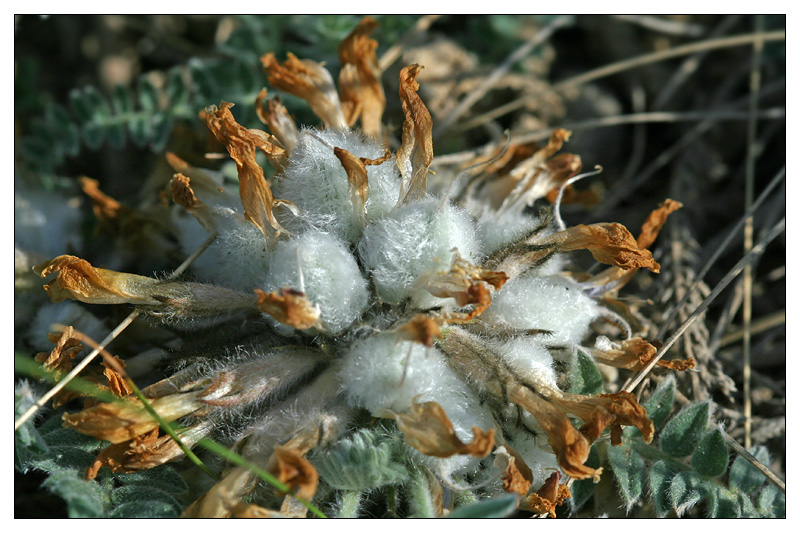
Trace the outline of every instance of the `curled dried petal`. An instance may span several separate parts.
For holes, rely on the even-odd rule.
[[[388,412],[388,416],[395,419],[399,428],[405,435],[406,443],[426,455],[443,458],[449,457],[453,455],[471,455],[477,457],[484,457],[490,453],[494,445],[494,438],[495,430],[491,429],[486,433],[478,427],[472,427],[474,436],[472,442],[465,444],[456,435],[452,423],[447,416],[443,408],[437,402],[413,403],[409,413],[396,413]]]
[[[266,109],[263,102],[267,95],[267,89],[263,88],[258,95],[256,101],[256,107],[257,113],[261,121],[268,126],[271,132],[288,152],[291,153],[296,145],[298,138],[298,130],[295,122],[281,101],[279,96],[275,96],[268,101]]]
[[[128,382],[122,374],[104,359],[103,363],[105,368],[104,372],[110,391],[115,395],[119,397],[129,396],[133,391]],[[113,356],[113,359],[120,368],[124,368],[126,366],[124,361],[120,357]]]
[[[130,440],[137,436],[151,431],[160,425],[138,400],[131,399],[123,402],[101,403],[73,414],[65,413],[62,418],[64,427],[71,427],[80,433],[116,444]],[[199,409],[204,405],[197,400],[198,392],[178,394],[154,400],[150,403],[157,413],[166,421],[176,420]]]
[[[533,479],[533,475],[531,469],[525,462],[518,452],[507,444],[504,446],[498,447],[495,451],[495,466],[503,470],[502,478],[503,484],[503,489],[507,492],[512,492],[524,496],[529,492]]]
[[[116,200],[100,191],[98,181],[87,177],[83,177],[79,179],[79,183],[85,194],[91,198],[93,206],[93,211],[98,220],[105,223],[112,223],[122,215],[126,214],[129,209],[123,206]]]
[[[660,271],[660,265],[653,259],[652,255],[648,250],[640,248],[630,233],[623,225],[616,223],[600,223],[589,225],[579,225],[555,234],[545,239],[543,243],[557,242],[562,252],[584,249],[589,250],[597,261],[616,266],[624,270],[630,270],[645,267],[656,273]]]
[[[386,99],[380,79],[381,73],[376,52],[378,42],[368,37],[379,24],[373,19],[366,16],[353,31],[343,40],[338,49],[339,57],[343,67],[339,77],[339,90],[342,100],[342,106],[347,122],[351,127],[360,116],[362,123],[362,129],[366,135],[375,138],[381,138],[381,122],[386,103]]]
[[[593,350],[591,350],[592,354],[597,361],[614,367],[637,371],[643,370],[657,353],[657,348],[640,337],[636,337],[625,340],[620,343],[613,343],[601,336]],[[657,365],[666,368],[677,370],[687,370],[694,367],[694,360],[690,358],[686,360],[677,360],[669,361],[659,360]]]
[[[306,298],[304,293],[296,290],[283,288],[276,292],[267,293],[259,289],[255,289],[258,299],[257,305],[261,311],[269,315],[280,323],[288,325],[298,329],[305,329],[319,325],[320,309],[314,305]]]
[[[54,372],[57,380],[62,374],[70,372],[72,368],[71,360],[80,352],[85,349],[80,342],[80,336],[76,335],[73,326],[67,326],[61,334],[47,334],[50,341],[57,344],[50,353],[44,352],[39,353],[35,356],[35,360],[42,363],[45,367]]]
[[[310,501],[316,492],[319,477],[316,468],[295,449],[283,446],[275,446],[273,454],[270,458],[267,470],[285,484],[295,491],[297,497]]]
[[[552,518],[556,518],[556,508],[572,496],[567,484],[559,484],[560,476],[560,472],[553,472],[542,487],[536,493],[532,494],[526,499],[526,503],[532,512],[543,515],[546,514]]]
[[[62,255],[50,261],[34,267],[34,271],[43,278],[57,272],[59,276],[44,287],[53,302],[57,303],[69,298],[87,303],[110,304],[126,303],[155,305],[161,303],[151,296],[152,289],[161,282],[157,280],[142,276],[117,272],[93,267],[89,262],[74,256]]]
[[[646,443],[651,442],[654,434],[654,426],[643,407],[639,403],[634,395],[624,391],[611,394],[600,394],[596,396],[587,396],[566,394],[555,400],[563,410],[579,417],[587,423],[580,430],[591,442],[597,439],[606,427],[610,427],[612,444],[617,445],[621,443],[622,425],[636,426],[641,432]]]
[[[271,190],[266,181],[263,170],[256,160],[256,148],[261,149],[276,168],[282,168],[286,162],[286,153],[275,138],[274,144],[267,134],[258,130],[248,130],[236,122],[230,110],[233,104],[223,101],[221,107],[211,106],[207,111],[207,125],[219,142],[226,146],[230,155],[237,165],[240,187],[239,191],[245,213],[245,218],[253,223],[264,235],[269,245],[273,245],[278,236],[285,231],[273,215],[274,200]]]
[[[637,239],[637,245],[641,248],[649,248],[655,240],[670,214],[682,207],[681,203],[668,198],[656,209],[652,211],[645,222],[642,226],[640,235]]]
[[[365,217],[366,213],[365,208],[369,192],[369,186],[366,166],[363,160],[355,156],[345,149],[334,147],[334,153],[341,163],[346,172],[348,180],[348,189],[350,200],[353,205],[354,210],[359,216],[362,228],[365,223]]]
[[[262,65],[266,72],[269,83],[279,90],[284,91],[304,99],[308,102],[314,112],[325,124],[327,128],[346,129],[347,125],[331,75],[321,64],[310,60],[299,60],[294,54],[288,53],[286,61],[281,65],[272,52],[261,57]]]
[[[603,469],[594,469],[584,464],[588,457],[590,449],[590,443],[585,436],[574,427],[564,412],[549,399],[543,397],[520,385],[516,385],[508,388],[508,398],[511,402],[524,408],[532,415],[547,434],[548,443],[555,453],[559,465],[564,473],[577,480],[591,478],[597,483]]]
[[[400,74],[400,97],[405,117],[402,136],[402,144],[398,149],[396,155],[397,164],[402,177],[401,194],[400,204],[421,199],[427,193],[427,178],[428,170],[433,159],[432,126],[432,119],[428,110],[417,93],[419,85],[415,80],[423,66],[414,64],[403,68]]]
[[[421,314],[417,314],[409,321],[397,329],[397,334],[402,339],[420,343],[428,347],[433,346],[434,340],[441,336],[440,325],[435,318]]]

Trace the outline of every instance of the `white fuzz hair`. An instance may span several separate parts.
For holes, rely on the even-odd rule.
[[[420,307],[440,304],[443,300],[434,298],[428,293],[414,284],[422,274],[437,270],[448,270],[456,248],[463,258],[475,264],[481,260],[480,246],[475,237],[475,227],[470,217],[465,211],[448,204],[442,204],[441,200],[430,198],[420,202],[398,207],[386,217],[368,226],[358,246],[359,255],[372,276],[379,297],[387,302],[396,304],[407,297],[414,297],[415,303]]]
[[[530,329],[547,330],[552,332],[551,340],[569,343],[580,343],[589,332],[589,325],[600,316],[601,310],[596,302],[582,292],[578,284],[562,277],[540,277],[529,273],[504,285],[494,296],[492,304],[482,316],[482,320],[491,326],[505,326],[523,330]]]
[[[301,235],[279,243],[271,256],[269,269],[264,282],[268,291],[288,287],[303,291],[311,302],[319,306],[321,313],[321,320],[326,329],[333,334],[341,332],[362,315],[368,304],[367,282],[362,275],[356,262],[345,243],[332,235],[315,231],[310,231]]]
[[[348,177],[342,164],[334,154],[333,147],[343,148],[357,157],[376,159],[385,155],[382,146],[357,132],[336,130],[302,130],[285,172],[276,177],[274,184],[275,197],[293,202],[302,211],[302,223],[336,235],[351,242],[356,241],[361,232],[359,214],[350,199]],[[367,165],[369,191],[365,207],[367,223],[385,216],[397,202],[400,190],[400,176],[393,159],[378,165]],[[287,217],[285,223],[290,230],[298,232],[302,230],[297,219]]]

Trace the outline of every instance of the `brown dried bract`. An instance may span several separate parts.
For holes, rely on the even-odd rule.
[[[660,272],[660,265],[654,260],[650,251],[640,248],[630,233],[623,225],[616,223],[599,223],[590,225],[579,225],[555,234],[547,238],[543,243],[557,242],[562,252],[584,249],[589,250],[597,261],[616,266],[624,270],[629,270],[645,267],[656,273]]]
[[[267,293],[259,289],[255,289],[258,299],[257,305],[259,309],[279,322],[293,327],[297,329],[305,329],[319,325],[320,310],[307,299],[304,293],[293,289],[283,289],[276,292]]]
[[[555,453],[559,465],[564,473],[577,480],[591,478],[597,483],[603,469],[594,469],[583,464],[588,458],[590,447],[590,443],[584,435],[575,428],[560,407],[551,400],[537,394],[522,386],[518,385],[509,388],[508,397],[511,402],[522,407],[534,416],[537,421],[547,434],[548,443]]]
[[[262,231],[269,245],[273,244],[279,234],[285,232],[273,214],[274,200],[271,190],[266,181],[263,170],[256,160],[256,148],[261,149],[276,168],[282,168],[286,161],[286,151],[278,145],[278,141],[267,134],[258,130],[248,130],[236,122],[230,110],[233,104],[223,101],[219,109],[212,105],[208,110],[207,125],[219,142],[226,146],[230,155],[237,165],[240,186],[239,190],[246,218]]]
[[[338,82],[343,111],[348,124],[352,126],[360,116],[364,133],[372,138],[380,138],[382,127],[381,122],[386,103],[386,99],[380,79],[381,73],[376,52],[378,42],[368,37],[379,24],[373,19],[366,16],[339,46],[338,52],[342,67]]]
[[[256,109],[260,120],[269,127],[270,131],[290,154],[296,145],[298,138],[298,130],[295,122],[278,96],[275,96],[268,101],[266,109],[264,106],[264,100],[267,96],[267,89],[263,88],[259,93],[256,99]]]
[[[456,436],[452,423],[447,416],[443,408],[437,402],[413,403],[410,413],[389,413],[389,416],[397,421],[398,428],[405,434],[405,442],[425,455],[444,458],[454,455],[471,455],[477,457],[484,457],[490,453],[494,445],[494,438],[495,430],[491,429],[486,433],[478,427],[473,427],[474,439],[469,443],[465,444]]]
[[[448,312],[441,316],[449,323],[466,323],[483,313],[491,305],[491,297],[488,289],[481,281],[499,290],[509,277],[503,272],[494,271],[477,266],[462,258],[456,250],[449,270],[445,272],[438,272],[422,276],[419,280],[420,285],[434,296],[441,298],[454,298],[457,304],[462,307],[469,305],[474,305],[474,309],[468,313],[460,313]]]
[[[287,60],[281,65],[273,53],[268,53],[261,57],[262,65],[267,75],[269,83],[279,90],[284,91],[304,99],[308,102],[315,114],[324,122],[326,127],[337,129],[346,129],[347,125],[335,87],[331,76],[321,64],[310,60],[300,60],[292,53],[287,53]]]
[[[597,361],[614,367],[637,371],[643,370],[657,353],[657,348],[640,337],[634,337],[618,344],[612,343],[610,347],[605,349],[593,349],[592,354]],[[690,358],[686,360],[677,360],[669,361],[659,360],[657,365],[666,368],[679,371],[691,369],[695,366],[694,360]]]
[[[42,363],[47,369],[52,371],[57,379],[62,375],[71,371],[73,369],[71,360],[80,352],[85,349],[80,342],[81,337],[76,335],[72,326],[67,326],[61,334],[49,333],[47,338],[56,345],[50,353],[44,352],[39,353],[35,356],[35,360]]]
[[[122,374],[114,368],[114,365],[110,364],[104,359],[103,364],[105,368],[104,372],[110,391],[115,395],[119,397],[123,397],[131,395],[133,391],[128,382]],[[124,361],[120,357],[113,356],[113,358],[116,363],[121,369],[126,366]]]
[[[93,267],[89,262],[74,256],[62,255],[52,260],[37,266],[33,270],[43,278],[53,273],[58,273],[57,278],[44,286],[52,301],[58,303],[68,298],[94,304],[113,304],[126,303],[156,305],[161,303],[150,295],[151,289],[160,282],[151,278]]]
[[[73,414],[65,413],[62,418],[64,427],[71,427],[80,433],[93,436],[98,439],[108,441],[114,444],[125,442],[156,428],[160,425],[138,400],[131,399],[124,401],[109,403],[101,403]],[[166,421],[172,421],[191,413],[203,406],[197,399],[197,392],[182,394],[178,394],[154,400],[150,403],[156,412]]]
[[[667,198],[657,209],[652,211],[645,222],[642,226],[640,235],[637,239],[637,244],[639,248],[649,248],[655,240],[670,214],[682,207],[681,203]]]
[[[366,166],[363,160],[355,156],[345,149],[334,147],[334,153],[341,163],[347,175],[349,196],[354,209],[362,223],[362,227],[365,223],[365,218],[366,213],[365,208],[369,192],[369,186]]]
[[[91,198],[93,206],[93,212],[100,222],[112,224],[119,222],[120,216],[127,214],[130,210],[122,205],[113,198],[105,194],[100,191],[98,181],[87,177],[80,177],[79,183],[85,194]]]
[[[441,336],[440,323],[433,317],[421,314],[417,314],[409,321],[397,329],[397,334],[402,339],[420,343],[428,347],[433,346],[434,340]]]
[[[527,507],[533,512],[542,515],[548,514],[550,518],[556,518],[556,508],[571,497],[571,492],[566,484],[559,484],[561,476],[559,472],[553,472],[540,489],[535,493],[530,495],[526,500]]]
[[[427,178],[428,170],[433,159],[432,126],[432,119],[428,110],[417,93],[419,85],[415,80],[423,66],[414,64],[403,68],[400,74],[400,97],[405,117],[402,136],[402,143],[396,154],[396,161],[402,177],[400,204],[421,199],[427,193]]]
[[[634,395],[624,391],[611,394],[600,394],[596,396],[564,395],[563,400],[560,404],[565,410],[579,417],[586,422],[581,428],[581,432],[591,442],[597,439],[606,427],[610,427],[612,445],[621,445],[622,426],[634,426],[639,429],[645,442],[651,442],[654,434],[654,426],[643,407],[639,403]]]
[[[495,465],[504,471],[501,478],[503,483],[503,489],[507,492],[512,492],[524,497],[530,489],[533,479],[533,475],[531,470],[517,451],[507,444],[498,448],[495,452],[496,456]]]
[[[176,173],[171,180],[170,185],[173,201],[177,204],[188,210],[192,210],[203,204],[197,199],[190,185],[190,179],[181,173]]]
[[[310,501],[316,492],[318,481],[318,473],[311,463],[296,450],[288,447],[280,446],[275,446],[273,454],[270,458],[267,470],[285,484],[289,486],[291,490],[296,491],[296,497]]]
[[[132,440],[107,446],[95,459],[85,473],[85,479],[90,480],[94,479],[97,475],[100,468],[107,467],[113,472],[127,473],[137,471],[138,469],[128,467],[127,464],[130,457],[137,456],[148,459],[155,452],[153,451],[159,440],[158,436],[159,432],[159,428],[154,428],[152,431],[139,435]]]

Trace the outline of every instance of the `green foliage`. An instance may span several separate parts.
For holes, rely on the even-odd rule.
[[[613,446],[608,449],[608,459],[615,476],[620,494],[624,501],[628,510],[640,499],[645,482],[646,465],[644,459],[627,445]]]
[[[729,461],[728,449],[723,434],[719,428],[714,428],[705,434],[695,449],[692,454],[692,466],[695,471],[702,476],[709,477],[715,477],[720,476],[726,472]]]
[[[379,487],[401,483],[408,479],[409,475],[404,459],[404,451],[401,438],[396,435],[389,435],[381,431],[362,430],[324,450],[315,453],[310,459],[319,472],[321,477],[334,488],[342,490],[358,491],[374,489]]]
[[[603,389],[602,376],[596,364],[592,358],[581,350],[576,350],[570,364],[570,383],[569,392],[573,393],[590,395],[600,393]]]
[[[689,405],[673,417],[665,426],[660,435],[660,444],[661,450],[674,457],[683,457],[691,454],[705,432],[709,422],[710,406],[709,402],[703,402]]]
[[[781,516],[785,508],[785,499],[782,493],[771,485],[765,487],[766,478],[742,457],[737,457],[729,469],[729,451],[722,430],[718,427],[709,427],[711,411],[710,402],[693,403],[685,407],[669,419],[674,399],[675,381],[671,378],[663,381],[643,405],[657,426],[663,426],[656,443],[645,444],[638,429],[626,428],[621,446],[609,446],[599,443],[594,444],[587,464],[593,467],[608,466],[616,481],[618,495],[628,512],[647,495],[658,518],[670,515],[681,516],[701,503],[708,517],[736,517]],[[590,479],[573,483],[573,510],[581,509],[595,491],[595,486]],[[768,462],[768,456],[764,448],[753,450],[761,462]]]
[[[500,496],[484,500],[468,505],[456,508],[448,516],[448,518],[502,518],[512,513],[516,508],[518,498],[516,494],[504,494]]]
[[[184,506],[175,497],[189,490],[186,483],[170,466],[164,466],[143,472],[127,474],[112,474],[106,470],[101,471],[101,477],[96,480],[88,481],[84,479],[84,472],[92,463],[96,454],[106,443],[61,427],[60,417],[53,417],[37,428],[30,422],[26,422],[15,434],[15,468],[22,472],[37,470],[49,475],[41,486],[66,501],[68,516],[76,518],[123,517],[129,518],[150,517],[176,517]],[[27,384],[23,383],[15,390],[15,415],[19,415],[35,402],[35,397]]]

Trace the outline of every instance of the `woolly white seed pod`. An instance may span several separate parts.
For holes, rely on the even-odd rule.
[[[535,338],[527,337],[523,337],[510,340],[499,346],[497,352],[519,375],[529,381],[542,384],[550,388],[557,388],[557,380],[553,365],[553,357],[543,343]]]
[[[466,443],[473,439],[472,426],[478,426],[485,430],[495,427],[491,415],[480,405],[480,401],[471,389],[460,380],[448,365],[443,355],[435,348],[427,348],[421,344],[408,341],[400,341],[393,334],[383,334],[359,341],[353,344],[345,354],[340,379],[350,401],[369,410],[375,416],[379,416],[386,410],[405,412],[410,409],[415,398],[417,402],[434,401],[440,404],[453,424],[457,436]]]
[[[269,291],[287,287],[304,291],[308,300],[319,306],[321,313],[320,319],[324,327],[333,334],[340,333],[362,315],[368,305],[368,293],[367,284],[346,244],[334,236],[316,231],[310,231],[287,241],[280,242],[272,253],[269,270],[266,279],[266,286]]]
[[[505,284],[493,297],[492,305],[482,314],[482,320],[490,326],[501,326],[522,329],[540,329],[552,331],[553,336],[548,339],[567,343],[580,343],[589,332],[589,325],[600,316],[602,311],[596,302],[582,292],[577,284],[567,279],[559,277],[542,277],[528,274]]]
[[[282,174],[276,177],[273,186],[274,197],[293,201],[302,212],[301,220],[291,218],[284,221],[290,231],[301,232],[304,226],[310,226],[336,235],[351,242],[357,241],[362,229],[359,214],[352,203],[347,175],[341,162],[334,154],[332,147],[345,149],[357,157],[376,159],[385,155],[381,145],[364,137],[359,132],[336,130],[305,130],[300,135],[297,145],[291,153],[288,166]],[[400,190],[400,177],[394,159],[379,165],[367,165],[369,192],[365,207],[367,223],[385,216],[397,202]]]
[[[418,307],[441,305],[444,300],[436,298],[415,284],[420,275],[436,270],[447,270],[451,264],[455,247],[464,259],[477,264],[481,258],[480,247],[475,237],[475,229],[472,220],[464,211],[435,199],[427,199],[420,202],[399,207],[384,218],[367,227],[358,246],[359,255],[372,276],[379,297],[393,305],[410,296]]]
[[[245,292],[251,292],[256,288],[260,288],[268,268],[270,254],[264,236],[256,226],[230,208],[216,207],[211,210],[218,229],[218,237],[211,246],[192,263],[191,270],[201,281]],[[197,220],[182,213],[177,213],[173,220],[179,231],[179,239],[183,249],[189,251],[197,249],[208,237],[208,233]]]
[[[499,217],[493,212],[488,212],[479,218],[477,225],[477,232],[484,251],[487,256],[524,237],[536,228],[542,224],[538,218],[520,212],[512,211],[505,211]]]

